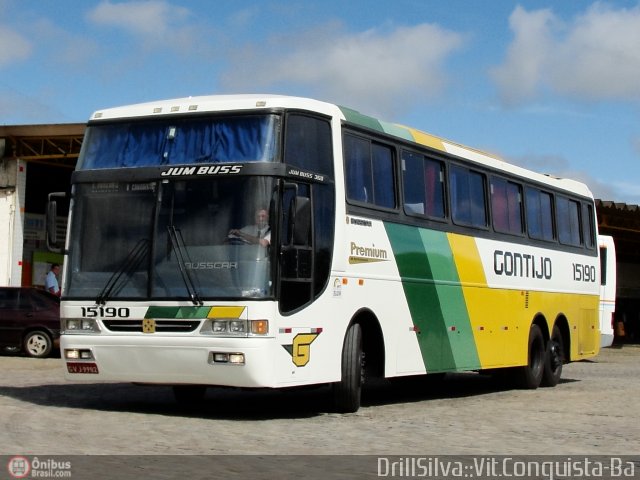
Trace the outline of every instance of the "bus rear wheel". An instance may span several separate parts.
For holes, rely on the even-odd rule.
[[[533,323],[530,328],[528,343],[528,364],[517,369],[516,379],[519,387],[525,389],[536,389],[541,383],[544,371],[546,356],[544,339],[540,327]]]
[[[333,385],[333,395],[334,405],[337,411],[343,413],[350,413],[355,412],[360,408],[362,385],[364,382],[364,355],[362,345],[362,331],[361,327],[358,323],[354,323],[349,328],[345,337],[342,354],[341,380]]]
[[[547,387],[552,387],[558,384],[561,376],[564,360],[564,347],[562,334],[558,326],[554,326],[553,328],[551,337],[548,343],[545,357],[544,370],[541,385]]]

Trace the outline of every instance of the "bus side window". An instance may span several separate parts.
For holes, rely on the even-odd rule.
[[[369,141],[352,135],[344,135],[345,162],[347,194],[348,199],[361,202],[370,202],[369,196],[373,189],[371,182],[372,179],[371,166],[369,155]]]
[[[531,238],[541,240],[553,241],[555,238],[553,226],[553,200],[551,194],[541,191],[537,189],[528,187],[525,194],[526,206],[527,229]]]
[[[577,246],[581,245],[581,235],[579,218],[580,206],[578,202],[569,199],[563,196],[558,195],[556,198],[556,209],[558,233],[558,238],[561,243],[566,245]]]
[[[285,149],[285,163],[296,166],[309,171],[321,173],[333,177],[334,173],[333,166],[333,156],[331,140],[331,127],[329,121],[296,113],[290,113],[287,118]]]
[[[395,171],[393,163],[393,150],[387,146],[376,144],[372,144],[372,168],[374,191],[374,203],[379,206],[390,208],[396,208],[395,193]]]
[[[344,134],[344,154],[347,196],[349,200],[371,204],[385,208],[396,208],[394,155],[391,147],[349,134]]]
[[[450,184],[452,217],[455,223],[463,225],[467,225],[475,227],[487,227],[486,193],[484,174],[456,166],[452,166],[451,171]]]
[[[582,203],[582,219],[583,237],[585,246],[590,249],[594,249],[595,243],[594,212],[592,204]]]
[[[494,177],[491,181],[491,198],[493,225],[495,230],[499,232],[521,235],[523,231],[522,210],[522,187],[516,183],[510,182],[504,179]]]
[[[444,166],[442,162],[428,158],[422,155],[407,151],[402,151],[403,184],[404,188],[404,205],[405,213],[416,215],[425,215],[430,217],[445,218],[444,183]]]
[[[604,286],[607,284],[607,248],[605,247],[600,247],[600,261],[601,281],[601,285]]]

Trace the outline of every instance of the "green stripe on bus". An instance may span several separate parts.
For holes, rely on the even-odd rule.
[[[384,129],[378,120],[372,117],[366,116],[355,110],[340,106],[340,109],[348,122],[349,122],[384,133]]]
[[[340,108],[347,121],[364,127],[401,138],[411,142],[415,141],[413,136],[407,127],[387,122],[381,121],[372,117],[362,114],[355,110],[345,107],[340,106]]]
[[[417,337],[427,372],[475,369],[481,367],[461,286],[446,233],[389,223],[384,223],[396,260],[413,323],[419,328],[420,332]]]
[[[381,125],[385,132],[386,133],[406,140],[411,142],[415,141],[410,131],[405,127],[399,125],[380,121]]]

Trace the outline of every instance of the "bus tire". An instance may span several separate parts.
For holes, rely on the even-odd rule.
[[[360,406],[362,385],[364,381],[364,357],[362,347],[362,333],[361,326],[357,323],[353,323],[347,331],[343,345],[341,373],[341,380],[333,384],[333,394],[334,406],[337,411],[343,413],[352,413],[357,411]]]
[[[545,357],[544,370],[541,385],[547,387],[555,387],[559,382],[561,377],[564,360],[564,349],[562,333],[558,326],[553,326],[552,334],[547,346]]]
[[[530,328],[528,343],[528,361],[527,365],[517,368],[517,372],[516,379],[519,387],[525,389],[535,389],[540,386],[544,371],[545,362],[546,356],[544,338],[538,325],[532,324]]]
[[[179,404],[184,405],[193,405],[198,403],[202,401],[205,395],[207,387],[204,385],[176,385],[172,387],[175,399]]]

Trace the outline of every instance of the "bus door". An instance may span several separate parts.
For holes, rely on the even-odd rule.
[[[311,197],[309,184],[285,183],[282,199],[282,221],[280,233],[280,286],[279,290],[280,302],[280,310],[284,313],[297,309],[311,301],[313,293],[313,281],[314,259],[312,241]]]

